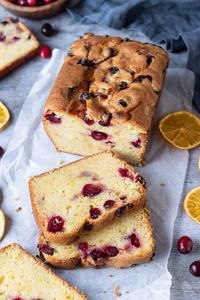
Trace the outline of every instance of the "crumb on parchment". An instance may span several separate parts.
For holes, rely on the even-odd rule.
[[[117,286],[116,285],[114,289],[114,293],[117,297],[121,297],[122,294],[121,294],[119,285],[118,285]]]
[[[58,163],[60,165],[62,165],[66,162],[63,160],[59,160]]]
[[[114,275],[113,274],[109,274],[109,277],[114,277]]]
[[[165,185],[165,183],[161,182],[160,185],[162,187],[166,186]]]
[[[18,207],[17,209],[16,207],[16,212],[18,212],[22,210],[22,207]]]

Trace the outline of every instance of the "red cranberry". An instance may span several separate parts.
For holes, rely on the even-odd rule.
[[[47,120],[51,122],[52,123],[56,124],[60,124],[61,122],[61,118],[59,117],[54,113],[46,113],[44,116],[46,119]]]
[[[116,214],[117,217],[121,217],[125,212],[126,210],[126,206],[122,206],[124,207],[121,207],[117,209],[115,214]]]
[[[140,148],[141,146],[141,140],[139,137],[136,141],[132,141],[131,144],[132,145],[137,148]]]
[[[84,105],[86,102],[87,101],[91,98],[91,94],[87,92],[83,92],[80,96],[80,100]]]
[[[39,55],[43,58],[45,59],[51,57],[52,52],[51,48],[47,45],[45,45],[41,47],[39,51]]]
[[[62,231],[62,230],[64,226],[64,219],[62,217],[58,216],[54,216],[50,218],[48,222],[47,230],[50,232],[54,232],[53,233],[57,232]]]
[[[43,0],[44,4],[47,5],[52,3],[54,1],[52,0]]]
[[[84,119],[83,119],[85,123],[89,126],[90,126],[94,124],[94,120],[90,119],[86,116],[85,115]]]
[[[51,25],[52,24],[46,23],[42,25],[41,29],[41,33],[46,36],[48,37],[52,36],[53,32],[53,29]],[[27,0],[30,1],[32,0]],[[35,1],[37,0],[33,0]]]
[[[27,0],[18,0],[18,5],[23,6],[27,6],[28,4],[27,5]]]
[[[140,242],[135,233],[134,233],[132,234],[131,234],[130,238],[131,244],[137,248],[141,247],[140,246]]]
[[[114,200],[108,200],[103,204],[105,205],[103,205],[105,209],[110,209],[114,206],[115,202]]]
[[[134,180],[135,182],[139,182],[144,186],[142,187],[146,187],[146,182],[142,176],[138,174],[139,175],[136,175]]]
[[[106,127],[110,126],[110,123],[112,116],[110,113],[106,113],[102,116],[102,120],[99,121],[99,124],[102,126]]]
[[[125,177],[130,179],[133,180],[134,180],[134,176],[131,174],[127,168],[119,168],[118,171],[121,177]]]
[[[112,75],[113,75],[119,71],[119,68],[117,67],[111,67],[109,70],[111,74]]]
[[[93,219],[97,219],[101,214],[101,213],[100,209],[93,207],[91,208],[90,209],[90,217]]]
[[[200,274],[200,261],[195,261],[190,265],[189,269],[191,274],[195,276],[198,276],[199,278]]]
[[[147,55],[146,62],[147,62],[147,66],[149,66],[151,64],[152,60],[154,57],[151,55]]]
[[[4,42],[6,38],[6,36],[2,33],[4,32],[0,32],[0,42]]]
[[[5,151],[4,150],[0,145],[0,157],[2,157],[3,156]]]
[[[101,186],[92,184],[87,184],[83,187],[82,192],[83,196],[89,197],[93,197],[96,196],[102,192],[103,190]]]
[[[121,196],[120,199],[121,200],[123,201],[127,199],[127,196]]]
[[[78,249],[82,251],[87,251],[89,247],[88,248],[88,243],[86,242],[81,242],[80,244],[79,242]]]
[[[92,138],[98,141],[105,140],[109,137],[108,136],[106,133],[96,131],[92,131],[90,135]]]
[[[105,253],[107,257],[114,257],[118,255],[119,251],[117,247],[113,246],[106,246],[108,247],[104,248]]]
[[[81,65],[83,66],[92,67],[95,65],[94,62],[91,61],[87,59],[82,58],[84,59],[81,59],[76,63]]]
[[[123,81],[118,84],[120,85],[118,85],[120,90],[123,90],[128,88],[128,86],[127,82]]]
[[[106,256],[104,251],[100,249],[96,248],[94,248],[90,253],[90,255],[94,261],[98,261],[96,260],[100,258],[105,258]]]
[[[127,102],[125,100],[121,99],[119,101],[118,99],[118,104],[125,108],[126,107],[128,106]]]
[[[35,7],[33,6],[37,6],[37,0],[27,0],[27,1],[28,6]]]
[[[19,297],[15,297],[17,298],[13,298],[12,300],[23,300],[23,298]]]
[[[39,246],[39,250],[44,253],[49,255],[53,255],[54,253],[54,248],[50,247],[48,244],[44,244],[44,245]]]
[[[183,254],[187,254],[191,252],[193,247],[193,243],[191,238],[187,236],[182,236],[182,238],[181,236],[177,242],[177,248],[179,252]]]
[[[143,80],[148,79],[150,81],[152,81],[152,77],[149,75],[143,76],[145,75],[141,75],[137,77],[136,77],[133,82],[136,83],[141,83]]]

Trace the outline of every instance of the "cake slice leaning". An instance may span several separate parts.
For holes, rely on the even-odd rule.
[[[66,282],[60,278],[44,265],[42,262],[35,258],[21,247],[20,245],[16,244],[12,244],[0,250],[0,300],[8,299],[12,300],[16,299],[21,300],[39,299],[44,300],[85,300],[87,299],[85,295],[79,292],[76,288],[71,286]]]
[[[49,242],[64,243],[71,243],[84,229],[91,231],[93,228],[101,226],[115,218],[120,216],[130,209],[143,206],[145,202],[145,181],[130,165],[119,159],[111,152],[103,152],[82,159],[65,166],[50,171],[34,177],[29,181],[29,185],[33,211],[36,220],[45,237]]]
[[[85,267],[95,266],[96,267],[100,267],[107,266],[119,268],[140,264],[148,261],[152,258],[154,251],[154,240],[150,220],[149,212],[147,208],[140,208],[142,209],[133,210],[122,217],[116,219],[106,226],[91,233],[87,232],[81,235],[79,239],[72,244],[68,245],[61,245],[54,243],[50,243],[46,242],[43,235],[40,236],[38,250],[39,248],[39,255],[49,263],[54,266],[62,268],[74,268],[78,263]]]

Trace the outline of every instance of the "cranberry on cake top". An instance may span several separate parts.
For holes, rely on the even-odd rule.
[[[33,210],[37,223],[47,240],[59,243],[71,243],[84,229],[90,231],[96,227],[99,227],[110,221],[116,217],[120,217],[129,210],[134,208],[143,206],[145,202],[145,181],[139,174],[135,172],[131,166],[117,158],[115,155],[109,152],[104,152],[93,155],[67,165],[32,178],[29,183],[30,192]]]
[[[87,155],[110,149],[128,162],[134,164],[143,164],[145,151],[152,121],[163,84],[168,62],[168,53],[160,47],[149,43],[142,43],[116,37],[98,36],[89,33],[73,43],[52,89],[46,104],[43,121],[46,132],[59,151],[69,152],[83,155]]]

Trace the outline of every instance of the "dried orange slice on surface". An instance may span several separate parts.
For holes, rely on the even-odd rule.
[[[10,114],[6,106],[0,101],[0,131],[7,125],[10,118]]]
[[[200,224],[200,186],[199,186],[195,188],[188,193],[184,201],[184,207],[185,211],[188,215],[190,217],[195,221]]]
[[[200,119],[191,113],[186,111],[181,111],[177,112],[171,113],[165,116],[159,123],[159,129],[163,137],[172,145],[177,148],[182,149],[192,149],[200,145]]]

